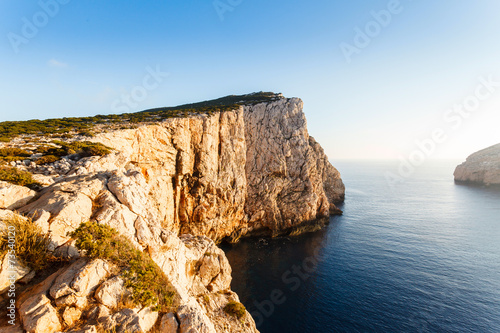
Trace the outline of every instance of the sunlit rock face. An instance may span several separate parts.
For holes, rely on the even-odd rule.
[[[156,124],[145,124],[133,129],[114,130],[96,135],[92,140],[113,148],[113,153],[101,157],[95,156],[69,162],[64,168],[53,167],[53,172],[43,180],[44,188],[36,194],[26,190],[4,205],[30,218],[51,236],[50,250],[59,256],[77,258],[79,254],[69,234],[83,222],[94,221],[111,226],[131,241],[138,250],[146,251],[167,276],[179,298],[180,304],[174,313],[163,315],[130,309],[113,312],[123,285],[119,277],[111,276],[107,263],[81,261],[41,284],[47,287],[22,308],[23,327],[51,327],[50,331],[59,330],[60,326],[69,327],[82,318],[88,321],[84,310],[87,304],[99,304],[94,315],[102,319],[102,325],[126,327],[140,331],[158,321],[162,326],[186,331],[211,332],[257,332],[254,321],[248,313],[240,320],[229,315],[222,310],[228,302],[238,302],[238,296],[230,290],[231,268],[223,251],[215,243],[224,239],[235,241],[242,236],[256,234],[274,235],[307,225],[341,212],[334,204],[344,200],[344,187],[339,173],[330,163],[321,146],[308,134],[302,100],[281,98],[273,101],[238,107],[234,110],[206,115],[198,114],[181,118],[172,118]],[[83,293],[75,286],[76,276],[87,267],[98,264],[102,272]],[[35,322],[30,310],[40,308],[46,309],[47,316]],[[65,308],[61,320],[55,309]],[[4,193],[12,193],[12,187],[4,187]]]
[[[500,143],[473,154],[468,157],[465,162],[458,166],[457,167],[454,173],[455,179],[458,182],[471,183],[487,185],[500,185]]]
[[[157,125],[145,126],[135,129],[102,134],[94,139],[118,150],[119,156],[109,157],[107,161],[97,161],[101,166],[93,165],[90,170],[78,173],[109,171],[111,165],[127,169],[133,166],[143,175],[146,184],[138,184],[140,188],[148,187],[148,192],[142,199],[150,205],[140,205],[162,222],[165,227],[185,233],[207,236],[217,241],[226,237],[235,237],[263,230],[277,232],[339,212],[334,203],[344,201],[344,187],[338,171],[331,165],[319,144],[308,135],[302,100],[294,98],[283,100],[249,106],[243,106],[238,109],[209,116],[199,116],[168,120]]]

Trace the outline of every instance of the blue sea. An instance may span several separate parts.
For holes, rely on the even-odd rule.
[[[474,186],[455,185],[453,178],[454,167],[461,161],[428,161],[402,182],[391,186],[384,177],[386,172],[397,172],[398,162],[339,161],[334,163],[341,173],[346,186],[346,202],[341,206],[345,215],[331,217],[329,225],[319,231],[295,237],[285,237],[273,239],[257,238],[243,239],[239,244],[223,246],[233,269],[232,289],[238,293],[242,302],[253,315],[261,332],[312,332],[500,332],[500,190]]]

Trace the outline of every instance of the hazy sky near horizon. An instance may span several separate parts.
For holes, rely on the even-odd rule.
[[[331,159],[356,158],[410,158],[421,151],[431,158],[464,158],[472,152],[500,142],[500,2],[496,0],[457,1],[405,0],[374,1],[290,0],[285,1],[241,0],[147,1],[46,0],[36,1],[1,0],[0,8],[0,121],[55,118],[136,111],[258,91],[282,92],[286,97],[299,97],[304,100],[309,132],[320,142]],[[133,92],[137,93],[128,105],[121,98]]]

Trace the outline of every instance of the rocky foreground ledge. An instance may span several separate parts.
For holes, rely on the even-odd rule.
[[[239,105],[229,110],[206,114],[190,114],[153,123],[140,124],[135,128],[109,130],[85,139],[112,149],[108,153],[89,157],[73,154],[52,163],[36,164],[36,153],[22,161],[10,162],[13,168],[33,173],[38,185],[31,188],[0,182],[0,229],[7,230],[12,214],[29,221],[50,237],[48,250],[52,256],[66,260],[48,278],[19,260],[15,267],[17,284],[21,292],[16,301],[16,324],[0,330],[39,332],[73,331],[93,332],[110,330],[140,332],[154,330],[164,332],[258,332],[249,313],[241,309],[237,295],[230,290],[231,269],[225,255],[215,244],[221,240],[236,241],[241,237],[258,234],[273,236],[299,229],[341,212],[334,204],[344,200],[344,187],[338,171],[331,165],[319,144],[308,135],[302,100],[280,97],[264,102]],[[126,238],[134,248],[148,254],[165,275],[176,294],[176,306],[163,313],[153,306],[117,305],[127,291],[126,283],[107,260],[88,257],[76,247],[70,233],[87,221],[111,227]],[[0,284],[4,305],[10,301],[7,292],[11,284],[6,273],[10,264],[4,254],[0,276]],[[32,136],[14,139],[2,146],[23,149],[23,144],[34,141]],[[37,137],[35,142],[48,142],[47,138]],[[68,146],[75,139],[65,138]]]
[[[473,154],[468,157],[465,162],[458,166],[457,167],[454,173],[455,181],[461,183],[467,183],[483,185],[500,185],[500,143]]]

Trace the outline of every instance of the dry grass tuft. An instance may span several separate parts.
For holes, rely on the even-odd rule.
[[[50,239],[48,235],[43,233],[41,229],[36,224],[30,220],[17,215],[14,215],[2,221],[6,224],[6,228],[0,231],[0,254],[11,253],[10,250],[14,250],[16,257],[21,260],[30,268],[36,271],[40,271],[47,267],[48,264],[52,257],[52,255],[48,250],[48,246],[50,243]],[[9,236],[14,236],[14,242],[9,242]]]

